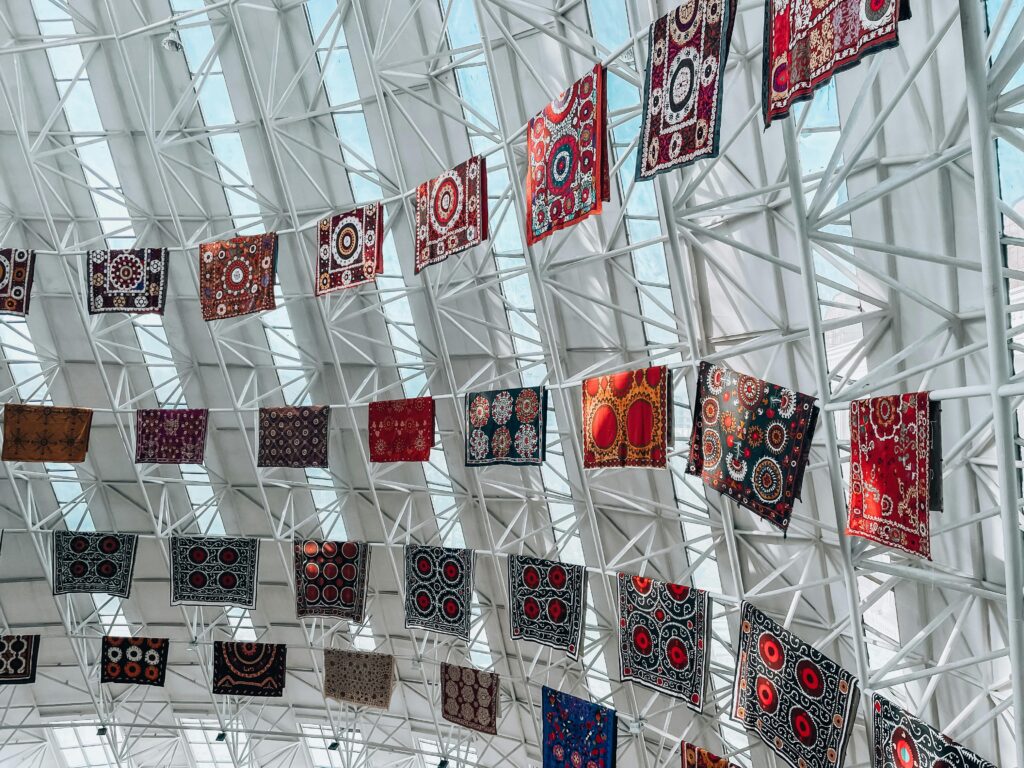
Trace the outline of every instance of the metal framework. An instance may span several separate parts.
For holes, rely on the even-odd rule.
[[[781,764],[728,716],[738,604],[751,599],[859,675],[865,695],[847,764],[870,762],[870,691],[881,691],[999,765],[1024,767],[1024,575],[1020,435],[1024,213],[1016,198],[1024,170],[1024,15],[1018,0],[916,2],[899,47],[875,55],[767,132],[759,124],[763,2],[741,0],[726,78],[722,156],[643,185],[631,181],[648,23],[664,6],[648,0],[15,0],[0,5],[0,245],[35,248],[40,258],[28,324],[0,316],[0,400],[49,397],[97,409],[89,460],[78,468],[3,466],[0,629],[44,634],[38,683],[0,689],[0,765],[383,766],[538,766],[540,682],[605,702],[620,712],[619,760],[643,768],[676,765],[682,737],[750,766]],[[684,474],[694,376],[700,359],[720,360],[817,396],[825,414],[791,531],[785,538]],[[848,402],[860,396],[925,389],[944,403],[946,513],[933,517],[934,560],[928,563],[845,537]],[[616,186],[608,211],[531,249],[522,242],[525,121],[595,61],[610,67]],[[700,718],[671,700],[618,680],[615,575],[619,570],[696,583],[715,592],[712,702]],[[587,375],[662,361],[679,370],[676,447],[669,472],[580,470],[579,384]],[[582,559],[591,571],[586,653],[582,664],[508,636],[505,557],[517,552]],[[545,470],[463,469],[462,396],[469,390],[527,379],[549,385],[557,427]],[[487,156],[494,236],[488,245],[413,275],[410,189],[477,150]],[[173,532],[209,530],[213,516],[224,529],[263,539],[259,605],[249,613],[168,606],[167,539]],[[256,226],[282,234],[278,313],[203,324],[198,308],[197,243]],[[474,639],[471,645],[403,628],[402,545],[455,538],[479,551]],[[374,542],[370,618],[364,626],[294,619],[290,561],[293,536],[339,534]],[[49,530],[79,524],[86,507],[96,526],[142,534],[133,596],[120,604],[49,595]],[[84,252],[121,240],[172,248],[170,307],[160,328],[123,315],[89,317],[82,299]],[[316,220],[366,197],[368,188],[386,201],[390,264],[378,286],[313,298]],[[255,409],[309,399],[335,407],[329,478],[255,467]],[[369,400],[428,390],[437,400],[442,454],[427,467],[370,465],[363,426]],[[170,401],[211,407],[213,428],[204,474],[133,464],[133,409]],[[230,700],[210,695],[208,662],[213,639],[252,636],[289,645],[289,681],[283,700]],[[389,713],[359,711],[322,697],[319,648],[374,645],[399,657],[399,684]],[[454,659],[492,667],[503,675],[500,735],[487,739],[439,719],[438,663]],[[173,639],[167,687],[111,690],[98,684],[99,639],[113,625]],[[83,131],[73,113],[91,98],[100,124]],[[88,748],[73,741],[102,724],[107,732]],[[97,165],[95,146],[109,147],[111,163]]]

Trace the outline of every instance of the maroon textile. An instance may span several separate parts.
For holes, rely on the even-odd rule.
[[[377,275],[383,273],[383,209],[379,201],[319,221],[319,252],[317,261],[316,296],[374,281]]]
[[[434,442],[434,400],[430,397],[374,402],[369,404],[369,438],[370,458],[372,462],[428,461]]]
[[[203,464],[209,412],[205,409],[141,409],[136,412],[136,448],[135,463],[186,464]]]
[[[28,315],[34,272],[35,252],[31,250],[6,248],[0,250],[0,313],[23,315]]]
[[[330,406],[289,407],[261,408],[259,412],[259,434],[258,467],[290,467],[294,468],[315,467],[327,468],[328,464]]]
[[[450,256],[476,246],[488,239],[487,173],[485,160],[480,156],[475,156],[437,177],[419,185],[416,197],[416,242],[415,269],[417,273],[427,266],[444,261]]]

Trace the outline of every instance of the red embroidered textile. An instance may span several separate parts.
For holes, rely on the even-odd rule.
[[[430,397],[374,402],[369,403],[369,438],[370,460],[374,462],[427,461],[434,442],[434,400]]]
[[[930,559],[929,509],[941,509],[941,496],[933,498],[931,487],[936,480],[941,490],[941,442],[933,432],[933,415],[937,414],[937,404],[930,403],[927,393],[921,392],[852,401],[850,411],[851,444],[850,493],[847,533]]]
[[[908,0],[766,0],[763,54],[763,82],[762,107],[766,129],[774,119],[787,116],[793,104],[811,98],[815,90],[828,82],[835,73],[856,64],[867,54],[898,44],[897,21],[909,17]]]
[[[532,245],[557,230],[568,227],[587,217],[601,212],[602,202],[610,200],[610,187],[606,140],[607,108],[605,88],[606,76],[604,68],[598,65],[530,120],[527,133],[527,150],[528,170],[526,182],[527,224],[526,232],[527,242]]]
[[[205,321],[239,316],[275,308],[274,283],[276,268],[278,241],[275,232],[262,235],[239,237],[229,240],[208,242],[200,245],[200,299]]]
[[[591,378],[584,381],[582,391],[584,468],[615,467],[666,467],[667,447],[673,443],[672,414],[672,376],[665,365]]]
[[[485,160],[480,156],[475,156],[437,177],[419,185],[416,196],[416,231],[415,270],[418,274],[426,266],[444,261],[450,256],[471,248],[488,239],[487,173]]]
[[[705,749],[685,741],[681,743],[682,768],[736,768],[725,759],[714,754]]]
[[[380,201],[323,219],[319,222],[319,247],[317,263],[316,296],[374,281],[377,275],[383,273],[383,209]]]

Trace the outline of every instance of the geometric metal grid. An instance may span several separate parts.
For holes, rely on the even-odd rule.
[[[1,399],[83,405],[96,409],[89,461],[79,466],[3,466],[0,625],[44,634],[37,684],[0,688],[0,765],[433,766],[443,754],[457,766],[538,765],[540,682],[615,706],[620,715],[619,760],[646,768],[677,763],[681,737],[753,766],[777,763],[728,716],[739,601],[748,598],[857,674],[866,694],[878,689],[999,765],[1024,765],[1024,580],[1020,528],[1021,283],[1024,18],[1019,0],[916,2],[898,48],[875,54],[767,132],[760,127],[762,2],[741,0],[725,81],[722,157],[641,185],[632,181],[647,26],[666,6],[620,0],[308,0],[9,1],[0,12],[0,243],[38,250],[33,312],[26,322],[0,317]],[[825,414],[792,526],[786,538],[682,473],[698,360],[714,359],[817,396]],[[946,513],[933,517],[934,561],[925,562],[838,535],[845,523],[848,401],[860,396],[926,389],[944,401]],[[618,182],[604,214],[529,249],[522,240],[525,121],[597,60],[609,65],[610,121]],[[614,581],[617,570],[694,583],[715,593],[711,704],[701,718],[663,696],[618,681]],[[676,447],[669,472],[579,469],[579,382],[588,375],[656,362],[678,368]],[[508,637],[504,571],[508,553],[563,557],[592,569],[583,662]],[[551,389],[549,457],[544,469],[462,468],[461,396],[472,388],[543,381]],[[477,151],[488,157],[492,242],[414,276],[410,189]],[[262,538],[261,591],[255,611],[170,607],[166,541],[172,532],[226,532]],[[473,640],[468,644],[402,626],[401,546],[408,541],[468,545],[479,551]],[[196,244],[214,237],[265,230],[282,234],[277,312],[203,324],[197,298]],[[293,534],[369,539],[374,546],[368,618],[364,625],[294,619],[290,561]],[[50,597],[47,530],[62,525],[141,533],[132,598]],[[86,250],[133,245],[171,248],[171,286],[166,317],[89,316],[81,302]],[[374,287],[313,298],[314,225],[324,215],[375,198],[386,202],[385,273]],[[306,401],[335,407],[329,474],[255,467],[255,409]],[[364,450],[367,402],[428,392],[437,399],[442,448],[426,466],[371,466]],[[205,469],[133,465],[133,409],[170,403],[211,408],[212,430]],[[286,696],[266,703],[210,695],[211,642],[233,636],[290,645]],[[359,711],[322,698],[319,648],[356,645],[396,654],[400,681],[389,713]],[[466,659],[503,675],[500,735],[486,739],[437,719],[439,663]],[[167,687],[112,693],[98,683],[99,637],[109,631],[172,637]],[[868,696],[864,696],[848,764],[869,763]],[[161,45],[170,33],[185,50]]]

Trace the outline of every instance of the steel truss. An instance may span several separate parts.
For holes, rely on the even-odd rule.
[[[936,0],[903,27],[903,44],[838,77],[838,140],[822,168],[804,168],[809,109],[762,133],[758,121],[762,3],[741,1],[729,67],[722,156],[643,186],[622,181],[610,211],[498,268],[496,243],[413,276],[410,188],[468,156],[472,136],[490,140],[491,203],[492,221],[523,222],[523,124],[540,106],[593,62],[603,61],[626,86],[640,84],[654,2],[624,3],[633,34],[613,51],[599,40],[584,2],[340,0],[320,40],[311,39],[303,1],[221,0],[173,17],[164,1],[74,3],[74,34],[40,37],[27,0],[0,9],[0,243],[35,247],[41,258],[30,328],[53,397],[97,409],[93,453],[77,475],[98,524],[142,533],[147,555],[124,610],[135,631],[169,636],[189,650],[173,655],[168,688],[113,693],[99,685],[96,658],[104,620],[90,600],[25,598],[46,587],[49,531],[77,506],[56,503],[49,485],[63,477],[45,469],[7,465],[5,561],[13,539],[34,545],[0,570],[0,623],[5,631],[42,631],[49,642],[37,687],[0,692],[0,762],[61,765],[52,729],[86,719],[110,725],[106,739],[117,765],[192,764],[186,733],[223,731],[235,766],[314,764],[299,724],[318,723],[340,743],[341,766],[423,765],[425,740],[452,756],[472,745],[477,766],[538,764],[538,681],[608,700],[621,717],[620,760],[646,768],[675,764],[680,737],[702,742],[746,765],[775,765],[770,753],[728,718],[731,645],[739,602],[752,599],[859,674],[865,693],[883,691],[1002,766],[1024,765],[1024,559],[1021,552],[1019,455],[1020,249],[1024,216],[1000,196],[993,138],[1020,151],[1024,19],[1004,0],[988,34],[984,7],[973,0]],[[132,409],[153,404],[154,386],[132,325],[121,316],[89,317],[80,297],[85,250],[101,246],[118,222],[99,214],[87,195],[99,174],[78,156],[82,141],[108,141],[124,188],[102,192],[128,209],[140,244],[171,247],[175,274],[167,325],[174,367],[190,403],[212,406],[214,430],[206,465],[226,528],[264,538],[260,604],[252,616],[260,636],[292,646],[288,695],[281,702],[224,701],[209,694],[209,645],[234,631],[223,611],[166,608],[166,539],[198,524],[181,473],[132,464]],[[668,360],[684,376],[675,396],[684,415],[700,359],[720,360],[817,395],[826,415],[790,536],[783,538],[679,472],[689,430],[680,423],[673,473],[580,472],[578,385],[592,373]],[[503,682],[500,736],[478,739],[438,719],[437,663],[467,657],[466,646],[402,628],[402,544],[437,539],[430,475],[416,468],[371,466],[360,427],[368,401],[398,394],[409,372],[423,371],[436,398],[454,508],[478,561],[479,622]],[[390,713],[355,711],[322,698],[318,648],[350,643],[352,627],[293,619],[290,551],[292,536],[324,534],[317,485],[299,474],[255,467],[255,409],[284,403],[283,379],[302,375],[317,402],[335,407],[331,476],[348,535],[377,542],[369,626],[376,645],[399,658],[400,682]],[[945,402],[947,512],[933,519],[935,562],[920,562],[845,537],[846,408],[858,396],[925,388]],[[701,584],[709,566],[718,570],[713,704],[701,719],[664,698],[617,681],[615,574],[619,569]],[[592,580],[592,645],[604,649],[582,665],[508,639],[503,558],[512,552],[555,553],[552,502],[570,503]],[[261,317],[199,324],[195,245],[235,231],[224,194],[241,194],[259,206],[265,227],[282,233],[281,289],[298,344],[287,367],[274,363]],[[461,396],[468,390],[509,382],[543,361],[560,429],[548,448],[565,456],[567,492],[546,489],[534,473],[462,470]],[[311,297],[315,221],[351,202],[353,175],[381,185],[404,279],[402,286]],[[193,76],[159,40],[190,25],[209,27],[239,123],[211,129],[198,112],[199,95],[214,76],[212,56]],[[318,48],[352,57],[359,97],[342,105],[325,102]],[[407,300],[422,349],[422,365],[399,361],[390,347],[387,307]],[[71,133],[61,111],[87,75],[101,105],[104,131]],[[210,140],[230,130],[241,135],[254,183],[233,177],[211,150]],[[352,162],[360,147],[334,134],[335,121],[357,109],[367,115],[375,165]],[[60,98],[46,64],[47,49],[80,45],[84,64]],[[496,119],[461,95],[454,73],[476,66],[493,85]],[[649,192],[657,199],[657,232],[639,239],[627,229],[629,204]],[[670,307],[633,258],[655,247],[666,254]],[[463,8],[484,33],[480,45],[451,49],[448,31]],[[866,695],[849,760],[862,765],[870,756]],[[525,277],[534,310],[526,313],[505,289]],[[18,395],[9,349],[0,383],[4,401]],[[636,124],[636,99],[610,116],[613,126]],[[539,352],[518,350],[537,334]],[[608,695],[597,682],[609,670]]]

